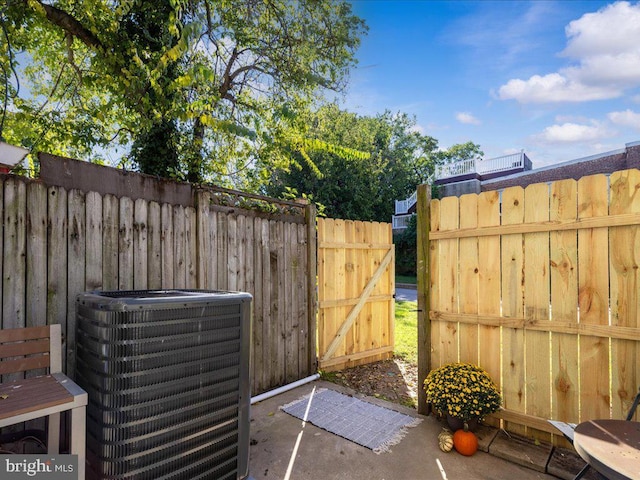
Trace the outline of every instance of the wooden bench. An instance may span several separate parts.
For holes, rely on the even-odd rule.
[[[62,373],[61,348],[61,329],[60,325],[0,330],[0,375],[7,375],[41,369],[48,369],[48,374],[0,384],[0,428],[39,418],[48,417],[48,454],[59,454],[60,420],[60,412],[71,411],[71,427],[70,454],[78,455],[78,479],[83,480],[85,471],[86,429],[86,415],[87,393]]]

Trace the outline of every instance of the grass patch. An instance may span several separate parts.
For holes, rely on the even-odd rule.
[[[341,384],[340,378],[339,378],[337,374],[341,372],[330,371],[332,372],[330,372],[319,370],[320,378],[321,380],[328,381],[334,383]]]
[[[417,366],[417,302],[400,301],[395,303],[395,343],[394,354],[399,357],[412,364]]]
[[[413,284],[417,284],[417,277],[413,276],[397,275],[395,278],[396,285],[398,283]]]

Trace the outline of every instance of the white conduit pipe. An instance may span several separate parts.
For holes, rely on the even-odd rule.
[[[269,391],[258,395],[251,398],[250,404],[252,405],[256,403],[267,399],[290,390],[297,387],[311,382],[321,377],[317,372],[316,374],[310,376],[296,381]]]

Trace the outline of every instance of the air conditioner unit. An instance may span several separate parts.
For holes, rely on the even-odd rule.
[[[88,392],[87,423],[87,478],[108,479],[245,479],[248,475],[250,383],[250,295],[246,293],[196,290],[147,290],[143,291],[87,292],[77,296],[76,382]]]

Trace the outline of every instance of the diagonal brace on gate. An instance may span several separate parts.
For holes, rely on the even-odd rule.
[[[339,329],[336,335],[321,358],[321,363],[329,360],[333,355],[346,334],[351,327],[363,308],[374,289],[378,281],[393,259],[393,247],[387,253],[369,281],[365,287],[357,303],[353,308]]]

